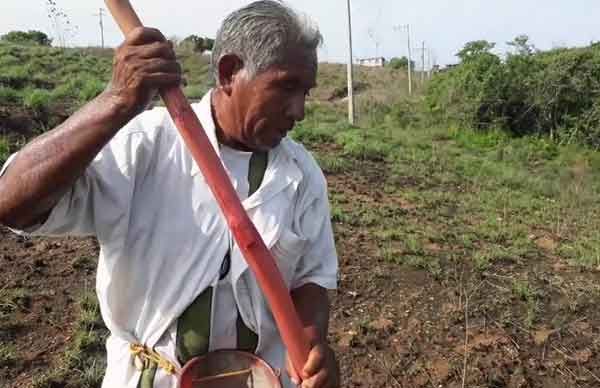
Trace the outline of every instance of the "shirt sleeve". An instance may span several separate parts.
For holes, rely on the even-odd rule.
[[[130,201],[133,192],[134,176],[132,169],[137,149],[141,141],[141,133],[132,133],[124,129],[123,134],[119,133],[104,147],[87,168],[85,172],[63,196],[51,211],[47,219],[43,222],[21,230],[12,229],[16,234],[35,236],[84,236],[97,235],[100,227],[108,231],[116,226],[127,215]],[[13,154],[7,161],[0,172],[0,177],[7,170],[17,154]]]
[[[307,247],[297,266],[292,284],[292,290],[309,283],[313,283],[327,289],[337,289],[338,261],[332,227],[327,192],[327,184],[320,169],[318,179],[312,184],[314,189],[299,221],[303,235],[308,239]]]

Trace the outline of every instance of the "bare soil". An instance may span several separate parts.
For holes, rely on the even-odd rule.
[[[600,273],[572,267],[553,254],[552,236],[537,230],[541,254],[526,262],[505,260],[482,272],[463,261],[453,247],[433,242],[425,247],[426,253],[441,260],[443,271],[437,273],[390,261],[381,253],[379,242],[368,226],[337,222],[335,226],[341,267],[339,290],[332,295],[331,342],[339,357],[344,387],[430,387],[502,387],[519,388],[600,387],[600,313],[597,287],[600,282]],[[17,312],[0,316],[0,342],[15,344],[17,359],[0,368],[0,387],[25,387],[34,375],[52,367],[59,358],[70,338],[75,319],[74,300],[86,288],[93,288],[98,247],[93,239],[30,239],[19,237],[2,228],[0,235],[0,290],[26,289],[28,296],[19,301]],[[380,206],[389,206],[416,223],[423,221],[419,208],[381,190],[387,171],[382,163],[366,162],[357,163],[351,171],[328,176],[331,192],[343,193],[352,200],[342,205],[348,211],[359,202]],[[527,302],[527,296],[514,292],[515,279],[526,278],[533,289],[540,290]],[[531,326],[523,322],[529,308],[534,309],[537,317]]]

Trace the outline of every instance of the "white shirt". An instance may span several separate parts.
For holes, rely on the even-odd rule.
[[[211,335],[209,346],[210,351],[221,349],[235,349],[237,342],[237,322],[238,312],[233,289],[231,271],[229,270],[226,276],[220,280],[214,290],[215,294],[214,298],[212,323],[211,328]],[[250,187],[248,180],[249,169],[252,152],[246,152],[233,149],[227,146],[221,145],[220,150],[221,159],[230,177],[231,182],[241,201],[245,200],[248,196]],[[234,242],[232,238],[230,243],[233,247]]]
[[[105,388],[136,388],[140,377],[129,352],[129,343],[140,343],[155,349],[178,366],[175,354],[176,320],[203,290],[217,282],[222,259],[229,248],[230,232],[214,198],[165,109],[155,108],[138,116],[125,126],[95,158],[84,174],[54,208],[46,222],[19,233],[49,236],[78,235],[95,235],[100,244],[96,289],[103,318],[111,333],[107,343],[107,369],[103,384]],[[336,287],[338,265],[331,226],[325,178],[313,157],[300,145],[287,138],[271,151],[262,186],[241,203],[274,256],[288,287],[292,290],[310,282],[331,289]],[[255,279],[238,249],[234,246],[231,253],[231,281],[234,298],[244,323],[259,335],[257,354],[275,368],[285,370],[285,351],[269,308]],[[219,153],[211,111],[210,92],[194,108],[215,150]],[[176,387],[175,379],[158,371],[154,387]],[[286,374],[282,373],[284,387],[292,387]],[[1,170],[0,175],[11,162],[12,156]]]

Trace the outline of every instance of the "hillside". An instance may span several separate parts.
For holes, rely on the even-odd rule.
[[[357,68],[358,126],[347,125],[345,66],[333,64],[320,65],[318,86],[309,99],[306,119],[291,133],[315,155],[326,175],[340,265],[339,290],[333,293],[330,341],[340,360],[344,388],[427,388],[438,387],[537,388],[600,387],[600,182],[600,153],[575,142],[563,144],[540,134],[518,137],[495,126],[484,130],[454,119],[442,120],[425,106],[424,88],[417,88],[414,98],[406,98],[406,73],[387,69]],[[107,336],[93,292],[98,244],[92,239],[21,238],[0,227],[0,387],[99,388],[104,366],[104,341]],[[0,45],[0,77],[5,98],[0,104],[0,161],[29,137],[49,127],[101,89],[108,78],[111,51],[40,49]],[[206,58],[179,52],[187,77],[186,94],[194,100],[211,86]],[[442,88],[439,96],[450,96],[452,88]],[[438,86],[450,76],[440,75]]]

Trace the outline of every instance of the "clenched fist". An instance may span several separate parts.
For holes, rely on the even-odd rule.
[[[106,91],[117,100],[123,114],[129,119],[142,112],[154,97],[159,89],[166,87],[177,85],[182,81],[181,67],[177,62],[172,43],[166,40],[161,32],[154,28],[137,27],[126,36],[124,43],[117,48],[113,62],[113,72],[111,81],[108,86]]]

